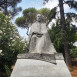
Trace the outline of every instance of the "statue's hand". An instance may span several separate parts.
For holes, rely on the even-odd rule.
[[[43,34],[42,33],[34,32],[33,31],[32,35],[36,35],[37,37],[41,37]]]

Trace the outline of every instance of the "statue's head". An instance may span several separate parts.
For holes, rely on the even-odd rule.
[[[42,15],[41,14],[37,14],[36,19],[39,23],[40,22],[42,21]]]

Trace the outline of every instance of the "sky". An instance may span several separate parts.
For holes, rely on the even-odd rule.
[[[21,2],[16,6],[21,7],[22,7],[22,11],[20,12],[19,13],[15,18],[13,21],[15,21],[16,18],[22,16],[22,14],[23,10],[29,8],[33,7],[37,9],[46,8],[50,8],[51,9],[58,5],[58,0],[51,0],[47,3],[44,5],[43,4],[43,0],[22,0],[22,2]],[[21,28],[18,27],[19,34],[24,38],[27,38],[26,31],[28,30]],[[67,12],[76,12],[77,13],[76,11],[72,10],[71,11],[69,7],[66,3],[64,6],[64,8],[65,12],[64,10],[65,14]],[[76,24],[76,22],[73,22],[73,24]],[[55,22],[55,20],[51,21],[54,22]],[[59,11],[59,7],[57,10]],[[51,22],[50,24],[52,24]],[[77,44],[77,43],[76,42],[76,44]]]
[[[28,8],[35,7],[33,8],[39,9],[43,8],[43,0],[23,0],[19,3],[18,3],[17,7],[22,7],[22,11],[20,12],[19,13],[13,20],[13,24],[14,23],[16,18],[22,16],[23,10],[27,9]],[[19,34],[25,39],[26,38],[27,40],[28,36],[26,34],[27,30],[23,28],[20,28],[18,27]]]

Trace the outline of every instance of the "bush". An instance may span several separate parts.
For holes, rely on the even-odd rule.
[[[70,53],[72,58],[77,58],[77,47],[74,48],[70,50],[72,51]]]
[[[2,50],[2,53],[3,55],[0,54],[0,74],[1,72],[0,77],[6,77],[4,75],[8,74],[9,75],[7,72],[8,72],[7,68],[8,69],[12,70],[10,69],[11,67],[15,62],[17,58],[17,54],[23,52],[25,45],[25,41],[23,42],[20,36],[19,35],[19,34],[16,28],[11,22],[9,17],[4,15],[4,14],[0,12],[0,50]]]

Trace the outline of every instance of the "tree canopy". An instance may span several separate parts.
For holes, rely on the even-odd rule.
[[[21,11],[21,7],[17,7],[17,4],[23,0],[0,0],[0,6],[2,9],[2,10],[5,14],[6,15],[10,14],[9,13],[13,16],[14,16],[18,13],[17,12]]]
[[[39,10],[38,10],[34,8],[27,8],[29,9],[25,9],[23,12],[23,16],[22,17],[18,17],[15,22],[17,25],[17,26],[25,28],[29,27],[29,25],[35,22],[36,18],[36,16],[38,13],[43,15],[44,16],[43,20],[46,22],[49,12],[50,14],[50,9],[44,8],[43,8]]]
[[[65,57],[64,47],[64,43],[62,41],[62,37],[64,37],[64,33],[63,35],[61,28],[60,19],[57,19],[56,24],[54,22],[51,29],[48,30],[50,31],[48,31],[52,42],[53,42],[55,48],[57,52],[63,53],[64,57]],[[66,36],[69,42],[69,45],[71,57],[76,57],[75,53],[76,54],[77,54],[76,50],[76,46],[72,45],[77,41],[77,36],[76,31],[77,33],[77,27],[74,25],[72,23],[70,27],[70,24],[69,24],[66,31]],[[66,21],[67,23],[69,22],[67,21]],[[67,18],[67,20],[68,20],[68,19]]]
[[[48,18],[49,18],[49,22],[51,22],[55,15],[56,16],[56,14],[58,14],[59,13],[60,14],[60,17],[59,18],[60,18],[61,31],[59,35],[60,36],[61,33],[63,36],[61,36],[61,38],[60,37],[58,39],[62,40],[63,46],[64,46],[65,60],[67,65],[71,66],[71,57],[70,57],[70,45],[69,46],[71,39],[73,37],[73,38],[77,38],[77,37],[74,37],[74,35],[72,37],[71,36],[72,35],[72,33],[70,29],[71,29],[71,26],[76,26],[71,23],[73,22],[73,19],[74,21],[77,21],[77,14],[76,13],[70,13],[69,11],[68,13],[64,13],[64,7],[63,6],[64,4],[68,4],[71,10],[72,8],[75,9],[77,11],[77,1],[76,0],[58,0],[59,1],[59,4],[55,7],[53,9],[50,10],[55,12],[52,13],[51,11]],[[44,0],[44,4],[46,4],[46,2],[48,2],[49,0]],[[58,8],[58,7],[60,8],[60,11],[57,11],[55,8]],[[76,34],[77,30],[75,30],[76,31],[75,34]],[[70,38],[70,41],[69,41],[69,38]],[[73,41],[76,41],[75,39]],[[57,19],[56,17],[55,19]],[[76,28],[74,27],[76,29]],[[61,39],[61,38],[63,38]],[[73,28],[73,27],[72,28]],[[59,28],[58,28],[59,29]],[[56,31],[55,31],[56,32]],[[57,34],[57,33],[56,33]],[[70,38],[71,37],[71,38]],[[60,44],[59,44],[60,45]]]

